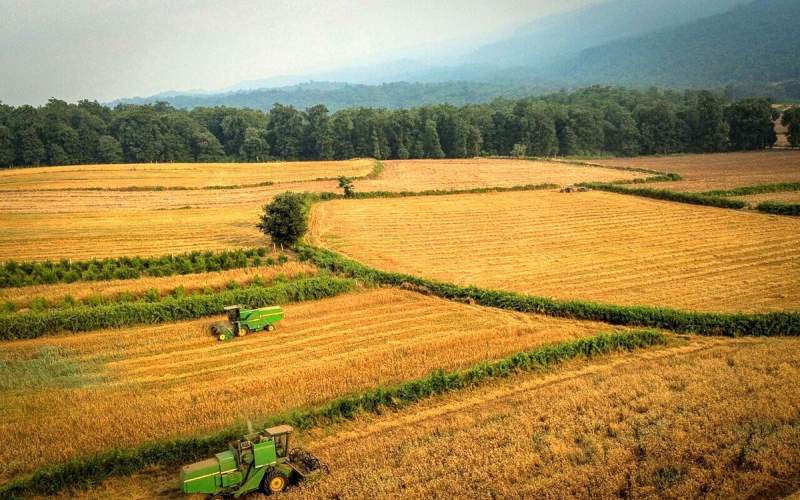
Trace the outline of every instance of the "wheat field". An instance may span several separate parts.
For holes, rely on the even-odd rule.
[[[640,304],[709,311],[768,311],[800,309],[800,220],[667,202],[601,192],[564,194],[549,191],[484,194],[396,199],[342,200],[315,205],[312,214],[311,240],[378,269],[401,272],[454,283],[522,292],[563,299],[579,299],[619,304]]]
[[[800,385],[794,383],[800,374],[800,341],[784,339],[721,340],[689,338],[670,347],[573,363],[549,374],[529,374],[444,396],[384,416],[363,416],[351,422],[297,435],[296,440],[329,465],[332,473],[317,483],[288,490],[284,498],[576,498],[693,498],[697,497],[740,498],[779,497],[800,488]],[[72,493],[76,499],[126,495],[135,498],[183,498],[176,487],[174,470],[157,469],[129,477],[109,480],[89,493]]]
[[[651,187],[680,191],[697,192],[781,182],[800,182],[800,150],[777,150],[769,151],[709,154],[680,155],[657,157],[617,158],[592,160],[592,164],[599,164],[626,167],[644,168],[677,173],[683,177],[683,181],[653,184]]]
[[[546,161],[473,158],[469,159],[422,160],[396,160],[383,162],[385,168],[379,178],[356,182],[356,187],[366,191],[409,191],[465,189],[489,187],[509,187],[521,185],[549,183],[563,185],[584,182],[607,182],[629,180],[645,177],[649,174],[597,167],[592,167]]]
[[[0,384],[5,408],[0,417],[0,432],[12,446],[0,446],[1,479],[42,465],[117,446],[128,447],[164,438],[210,432],[249,418],[257,419],[296,407],[322,403],[345,393],[424,376],[434,369],[465,367],[482,360],[499,358],[541,344],[592,335],[612,329],[608,325],[543,317],[461,304],[396,289],[380,289],[326,300],[285,306],[286,316],[274,333],[260,333],[220,344],[207,329],[221,317],[154,326],[144,326],[4,343],[0,359],[0,381],[15,379],[15,383]],[[74,367],[61,377],[46,372],[44,382],[35,386],[34,360],[53,350],[61,355],[56,365]],[[35,441],[25,438],[37,434]]]
[[[332,178],[340,176],[358,177],[367,175],[372,171],[375,162],[371,158],[347,161],[333,161],[254,163],[185,163],[89,165],[10,169],[0,171],[0,191],[25,190],[84,189],[88,188],[117,189],[136,187],[199,188],[215,186],[229,186],[250,185],[268,182],[308,181],[323,178]]]

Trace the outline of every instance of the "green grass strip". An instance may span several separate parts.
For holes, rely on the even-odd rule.
[[[172,322],[222,314],[226,305],[239,304],[249,308],[326,298],[352,291],[356,288],[356,281],[330,276],[321,276],[312,278],[301,279],[268,287],[252,287],[244,289],[229,290],[217,293],[193,295],[180,298],[167,298],[157,302],[143,302],[123,303],[94,307],[78,307],[37,312],[0,315],[0,340],[28,339],[63,331],[80,332],[117,327]]]
[[[599,183],[584,183],[580,185],[596,190],[611,192],[615,193],[683,203],[733,209],[741,209],[746,207],[747,203],[739,200],[735,200],[717,196],[711,196],[695,193],[688,193],[666,190],[646,188],[630,188],[615,184]]]
[[[147,277],[159,277],[211,272],[234,269],[282,264],[288,261],[288,257],[280,254],[277,259],[267,255],[268,251],[263,247],[203,252],[198,251],[150,257],[130,256],[88,260],[28,261],[9,260],[0,264],[0,288],[5,288],[58,283],[71,283],[81,281],[101,281]]]
[[[531,191],[552,189],[556,189],[560,187],[559,185],[550,183],[536,184],[520,185],[508,187],[492,187],[474,188],[455,190],[434,190],[412,191],[368,191],[362,192],[356,191],[348,198],[342,194],[329,192],[317,193],[304,193],[307,203],[314,203],[320,201],[326,201],[340,199],[360,199],[383,198],[397,198],[431,196],[441,196],[467,194],[496,193],[509,192]],[[356,184],[355,189],[359,188]]]
[[[795,216],[800,216],[800,204],[793,204],[776,201],[765,201],[760,203],[756,206],[756,210],[766,213],[778,215]]]
[[[762,314],[736,314],[684,311],[669,308],[644,306],[625,306],[579,301],[564,301],[504,291],[460,286],[399,273],[391,273],[370,268],[354,260],[348,259],[334,252],[305,245],[298,245],[297,249],[301,259],[309,260],[322,269],[352,277],[368,283],[394,286],[411,285],[436,296],[450,300],[463,301],[471,300],[480,305],[529,313],[535,313],[559,317],[606,322],[610,324],[656,328],[679,332],[721,336],[800,336],[800,312],[778,312]]]
[[[321,406],[309,409],[300,409],[272,416],[257,423],[259,428],[279,424],[289,424],[298,429],[306,429],[352,419],[362,413],[378,414],[387,409],[395,410],[446,393],[480,385],[494,379],[506,378],[522,372],[544,370],[573,359],[585,359],[617,352],[624,352],[666,344],[667,338],[663,333],[652,331],[634,331],[609,334],[558,343],[518,353],[495,361],[481,362],[465,370],[448,371],[438,370],[423,378],[341,397]],[[28,477],[15,480],[0,487],[0,498],[17,498],[25,496],[54,494],[67,488],[87,488],[98,484],[109,477],[129,475],[153,466],[174,467],[209,457],[226,448],[227,442],[241,437],[245,432],[244,426],[239,425],[208,436],[178,439],[150,444],[131,449],[118,449],[38,470]]]
[[[741,187],[725,190],[715,190],[698,193],[707,196],[719,196],[723,197],[738,196],[744,196],[758,194],[784,192],[791,192],[800,191],[800,182],[784,182],[780,183],[763,184]]]

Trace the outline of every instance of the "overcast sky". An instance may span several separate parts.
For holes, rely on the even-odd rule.
[[[368,63],[388,54],[402,54],[414,47],[434,45],[458,39],[499,36],[532,19],[597,1],[591,0],[13,0],[0,0],[0,101],[10,104],[41,104],[51,96],[71,101],[87,98],[105,101],[121,97],[150,95],[167,90],[220,89],[247,80],[306,73]]]

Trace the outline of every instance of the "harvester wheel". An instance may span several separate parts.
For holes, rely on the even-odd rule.
[[[274,331],[275,330],[275,326],[272,324],[268,324],[266,328],[267,331],[270,332]]]
[[[248,326],[247,325],[243,325],[239,328],[238,332],[238,336],[241,337],[243,337],[250,333],[250,330]]]
[[[285,476],[276,470],[272,470],[264,479],[262,483],[262,492],[267,495],[284,491],[286,489],[288,482]]]

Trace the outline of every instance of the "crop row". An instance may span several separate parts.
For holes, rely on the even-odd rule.
[[[506,192],[531,191],[551,189],[555,189],[560,186],[550,183],[543,183],[541,184],[534,184],[520,185],[508,187],[490,187],[444,190],[402,191],[376,191],[354,192],[348,197],[338,193],[327,192],[315,193],[304,193],[306,203],[311,203],[319,201],[325,201],[348,198],[353,199],[390,198],[396,198],[430,196],[442,196],[464,194],[499,193]]]
[[[154,257],[124,257],[84,260],[78,261],[63,259],[59,261],[21,261],[9,260],[0,266],[0,288],[16,287],[64,282],[69,283],[81,281],[102,281],[116,279],[134,279],[144,277],[158,277],[210,272],[268,265],[282,264],[288,261],[288,256],[280,255],[276,258],[267,255],[268,251],[263,247],[257,248],[218,251],[194,252]]]
[[[41,312],[52,309],[65,309],[79,307],[95,307],[123,303],[140,302],[156,302],[168,297],[177,298],[182,298],[189,295],[210,294],[224,290],[234,290],[250,286],[264,287],[276,282],[285,281],[287,277],[281,273],[271,278],[257,275],[241,280],[232,279],[217,286],[206,286],[202,288],[187,289],[183,284],[170,289],[160,290],[152,287],[146,290],[136,292],[124,291],[109,295],[103,295],[98,293],[82,298],[75,298],[71,293],[59,298],[49,299],[43,296],[35,296],[21,303],[9,301],[0,304],[0,314],[17,312],[21,309],[29,309],[34,312]],[[299,273],[291,278],[309,277],[314,273]]]
[[[800,216],[800,204],[793,204],[776,201],[765,201],[760,203],[756,207],[757,210],[762,212],[779,215]]]
[[[582,301],[564,301],[497,290],[488,290],[475,287],[464,287],[399,273],[391,273],[370,268],[356,261],[344,257],[334,252],[305,245],[298,245],[297,249],[301,259],[308,260],[320,268],[345,275],[365,282],[384,285],[408,287],[446,299],[476,303],[483,306],[576,319],[599,321],[611,324],[657,328],[680,332],[728,336],[800,336],[800,312],[779,312],[763,314],[733,314],[683,311],[669,308],[640,306],[623,306]]]
[[[690,204],[710,206],[721,208],[738,209],[746,208],[747,203],[739,200],[735,200],[717,196],[711,196],[695,193],[689,193],[658,189],[644,188],[630,188],[615,184],[597,183],[584,183],[583,186],[596,190],[644,197],[662,200],[672,201]]]
[[[224,291],[217,293],[194,295],[180,298],[170,297],[157,302],[141,302],[123,303],[94,307],[78,307],[27,313],[0,315],[0,340],[27,339],[62,331],[78,332],[131,325],[164,323],[222,314],[226,305],[239,304],[251,308],[331,297],[354,290],[357,284],[352,280],[326,276],[301,279],[268,287],[252,286],[248,288]]]
[[[362,393],[345,396],[311,409],[300,409],[281,414],[273,415],[257,423],[260,428],[278,424],[289,424],[301,430],[353,418],[360,413],[379,413],[387,409],[397,409],[448,392],[476,386],[494,379],[509,377],[520,372],[546,369],[572,359],[589,358],[610,353],[628,351],[665,344],[668,340],[663,333],[652,331],[635,331],[602,335],[564,342],[517,353],[502,359],[479,363],[465,370],[455,371],[438,370],[423,378],[387,387],[379,387]],[[245,432],[240,425],[208,436],[178,439],[125,450],[114,450],[83,459],[41,469],[27,477],[15,480],[0,487],[0,497],[13,498],[29,495],[53,494],[70,487],[90,487],[109,477],[127,475],[155,466],[175,466],[212,455]]]

